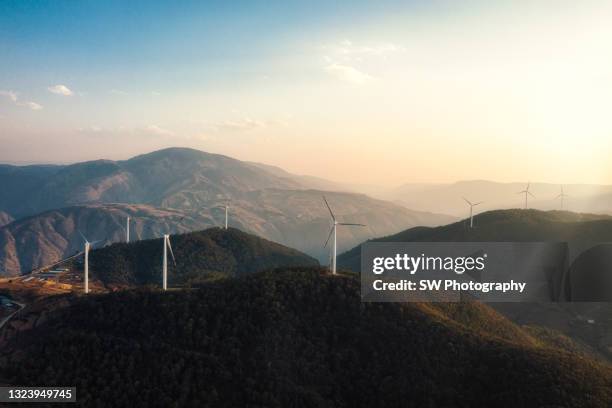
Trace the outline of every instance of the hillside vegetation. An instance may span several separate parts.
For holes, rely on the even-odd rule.
[[[318,266],[318,261],[296,250],[232,228],[227,230],[219,228],[212,228],[207,230],[171,236],[170,241],[176,260],[176,266],[173,262],[170,252],[168,252],[168,282],[170,286],[193,284],[213,278],[235,276],[257,272],[282,266]],[[90,256],[91,268],[95,277],[108,285],[130,285],[159,284],[162,276],[163,241],[161,238],[140,241],[132,243],[119,243],[91,252]]]
[[[512,210],[498,210],[479,214],[474,218],[475,228],[470,229],[466,220],[440,227],[429,228],[423,227],[412,228],[394,235],[378,238],[373,241],[392,242],[426,242],[447,241],[452,242],[485,241],[527,242],[566,241],[572,243],[585,243],[612,242],[612,217],[604,215],[581,214],[564,211]],[[578,342],[578,347],[591,349],[601,357],[612,362],[612,303],[576,302],[560,303],[518,303],[494,304],[495,308],[521,325],[533,325],[545,327],[553,330],[557,341],[565,341],[556,332],[560,332]],[[342,268],[359,271],[361,251],[359,246],[339,256],[338,265]]]
[[[7,382],[17,384],[76,385],[80,404],[91,406],[114,406],[118,400],[127,407],[234,407],[241,406],[296,407],[608,407],[612,397],[612,371],[609,367],[595,362],[581,354],[542,344],[484,305],[362,304],[359,297],[359,282],[353,277],[330,277],[315,269],[294,269],[252,275],[211,284],[199,290],[163,293],[156,291],[126,291],[74,299],[71,306],[52,312],[38,327],[22,333],[5,347],[1,367]]]

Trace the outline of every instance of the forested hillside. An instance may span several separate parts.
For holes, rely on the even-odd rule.
[[[318,266],[318,261],[296,250],[235,229],[210,228],[206,230],[171,236],[170,239],[176,264],[168,250],[168,282],[170,286],[193,284],[213,278],[238,276],[283,266]],[[159,284],[162,276],[163,240],[159,238],[129,243],[118,243],[92,252],[90,256],[92,270],[95,277],[108,285],[130,285]]]
[[[612,242],[612,216],[595,214],[582,214],[565,211],[554,211],[522,210],[514,209],[512,210],[496,210],[479,214],[474,217],[474,228],[469,228],[469,219],[437,227],[419,227],[411,228],[393,235],[376,238],[370,241],[383,242],[523,242],[568,242],[575,241],[598,242]],[[359,271],[361,254],[360,245],[338,256],[338,263],[341,267],[355,271]]]
[[[5,347],[0,369],[8,383],[26,385],[76,385],[80,404],[90,406],[170,407],[174,406],[215,407],[261,406],[276,407],[608,407],[612,397],[612,370],[579,353],[558,348],[535,338],[483,305],[361,304],[358,280],[353,277],[332,277],[316,269],[295,269],[251,275],[217,282],[196,290],[164,293],[157,291],[126,291],[74,299],[71,306],[53,312],[36,328],[22,332]]]

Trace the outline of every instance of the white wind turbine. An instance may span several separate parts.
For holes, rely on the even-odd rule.
[[[162,278],[162,286],[164,291],[167,290],[167,270],[168,272],[167,263],[167,250],[169,249],[174,264],[176,267],[176,263],[175,259],[170,242],[170,237],[168,234],[164,234],[163,239],[163,255]]]
[[[228,213],[229,205],[227,204],[225,204],[225,228],[227,231],[228,227]]]
[[[483,203],[483,201],[477,202],[478,203],[473,203],[466,198],[464,196],[463,199],[470,207],[470,228],[473,228],[473,208]]]
[[[90,243],[83,233],[79,229],[79,233],[84,241],[84,293],[87,294],[89,293],[89,263],[88,259],[89,257],[89,253],[91,246],[100,241],[95,241]]]
[[[568,197],[568,195],[564,193],[564,190],[562,185],[561,184],[561,189],[560,194],[555,198],[560,199],[561,206],[561,210],[565,209],[564,208],[564,198],[567,197]]]
[[[528,196],[535,197],[529,190],[530,188],[530,182],[528,182],[525,190],[516,193],[519,194],[525,194],[525,207],[523,208],[527,209],[528,207]]]
[[[324,201],[330,213],[332,220],[333,224],[327,239],[325,243],[324,248],[326,247],[333,234],[332,254],[331,259],[331,270],[333,275],[337,274],[336,273],[336,266],[337,244],[337,225],[350,226],[360,226],[364,227],[367,225],[355,223],[340,223],[337,221],[335,216],[325,197],[323,196]]]
[[[217,208],[222,209],[224,209],[225,213],[225,218],[224,227],[227,231],[228,227],[229,215],[229,204],[227,203],[223,205],[224,206],[218,205],[211,208],[213,209]]]

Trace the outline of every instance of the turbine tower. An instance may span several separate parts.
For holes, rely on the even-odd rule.
[[[129,243],[130,241],[130,218],[128,215],[126,222],[126,243]]]
[[[535,197],[529,190],[530,188],[530,182],[528,182],[525,190],[516,193],[519,194],[525,194],[525,204],[524,209],[527,209],[528,207],[528,196]]]
[[[90,247],[90,243],[86,241],[85,243],[84,254],[84,293],[87,294],[89,293],[89,265],[88,260]]]
[[[228,230],[229,214],[229,203],[225,203],[224,205],[216,205],[210,209],[224,209],[225,213],[224,229]]]
[[[91,246],[99,241],[95,241],[91,243],[88,240],[79,229],[79,233],[84,241],[84,293],[87,294],[89,293],[89,263],[88,259],[89,257],[89,253]]]
[[[474,207],[483,203],[482,201],[475,203],[473,203],[466,198],[464,196],[463,199],[470,207],[470,228],[473,228],[473,209]]]
[[[227,203],[225,206],[225,228],[227,231],[228,227],[228,209],[229,207]]]
[[[555,198],[560,199],[561,206],[561,210],[565,209],[564,208],[564,198],[567,197],[568,197],[568,195],[564,193],[564,190],[562,185],[561,184],[561,189],[560,194]]]
[[[355,223],[342,223],[338,222],[324,195],[323,199],[331,216],[332,220],[332,226],[330,232],[324,246],[325,249],[333,234],[332,254],[331,259],[331,270],[333,275],[337,274],[336,273],[336,266],[337,244],[337,228],[339,225],[346,226],[359,226],[364,227],[367,225]]]
[[[167,251],[169,248],[171,254],[174,265],[176,266],[175,258],[172,249],[170,242],[170,237],[168,234],[164,234],[163,239],[163,255],[162,278],[162,286],[164,291],[168,290],[167,289],[167,270],[168,272],[167,263]]]

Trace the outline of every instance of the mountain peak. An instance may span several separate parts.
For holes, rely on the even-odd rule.
[[[180,159],[189,159],[214,158],[220,158],[231,159],[228,157],[223,155],[211,153],[204,151],[191,148],[181,147],[169,147],[138,155],[126,160],[126,162],[145,160],[158,160],[163,158]]]

